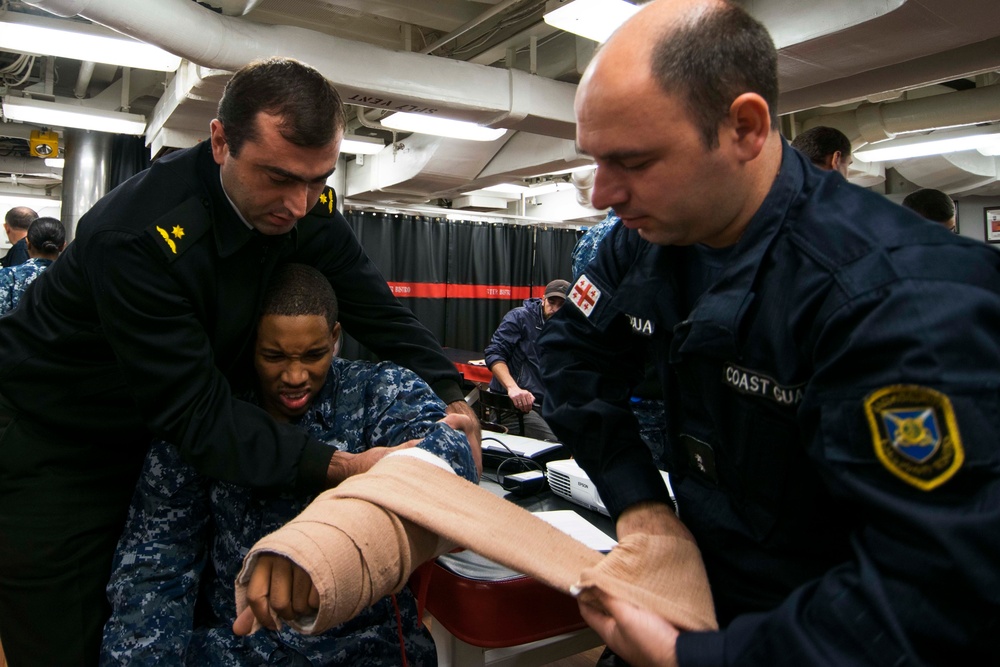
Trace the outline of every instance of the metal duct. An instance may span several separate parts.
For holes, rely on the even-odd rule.
[[[596,169],[590,170],[575,171],[572,174],[571,180],[576,189],[576,201],[579,205],[587,207],[592,207],[591,201],[592,193],[596,175]]]
[[[188,0],[159,0],[154,3],[125,0],[31,0],[26,3],[64,17],[77,15],[161,48],[207,68],[234,71],[256,58],[279,53],[302,60],[319,69],[338,89],[346,102],[368,107],[435,114],[486,125],[570,138],[576,134],[573,107],[575,85],[534,76],[518,70],[507,70],[415,53],[399,52],[291,26],[267,25],[221,15]]]
[[[997,196],[1000,192],[997,180],[1000,175],[1000,158],[982,155],[975,151],[963,151],[944,155],[930,156],[916,160],[902,161],[894,166],[897,172],[906,179],[923,187],[936,188],[953,196],[972,194]]]
[[[996,121],[1000,120],[1000,85],[989,86],[900,102],[866,103],[851,111],[818,116],[803,122],[803,130],[822,125],[837,128],[850,138],[856,147],[859,140],[871,143],[891,138],[901,133],[916,132]]]
[[[377,154],[366,157],[363,164],[348,162],[347,195],[350,199],[416,201],[439,197],[451,198],[457,194],[520,178],[528,178],[543,174],[592,164],[592,158],[578,154],[574,141],[525,133],[517,133],[492,142],[472,142],[414,134],[402,142],[403,148],[395,152],[388,148]]]
[[[62,170],[57,168],[50,167],[45,164],[44,160],[36,157],[26,157],[0,156],[0,173],[13,174],[17,176],[29,176],[43,178],[51,178],[55,184],[62,180]]]

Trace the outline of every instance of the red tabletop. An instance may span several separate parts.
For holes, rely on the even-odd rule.
[[[444,348],[445,354],[467,381],[489,383],[492,379],[492,374],[488,368],[484,365],[477,365],[469,362],[483,359],[483,353],[468,350],[464,350],[453,348]]]

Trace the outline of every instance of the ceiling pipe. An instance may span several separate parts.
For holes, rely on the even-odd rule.
[[[872,143],[892,138],[899,134],[1000,121],[1000,84],[898,102],[864,103],[850,111],[817,116],[809,119],[803,123],[803,130],[817,126],[829,126],[840,130],[850,138],[855,147],[861,142]]]
[[[188,0],[159,0],[155,3],[139,3],[132,0],[30,0],[26,3],[64,17],[77,15],[161,48],[206,68],[234,71],[257,58],[280,52],[315,66],[337,87],[345,102],[375,108],[432,114],[497,127],[571,138],[576,134],[573,110],[574,85],[510,70],[419,54],[390,50],[292,26],[268,25],[222,15]]]
[[[82,99],[86,98],[87,91],[94,73],[96,64],[92,61],[81,61],[78,76],[73,90],[74,96],[78,99]]]
[[[596,175],[596,166],[593,170],[579,170],[571,173],[571,180],[576,190],[576,200],[579,205],[588,207],[592,207],[591,201],[591,197]]]
[[[501,13],[510,7],[524,1],[522,0],[504,0],[504,1],[492,7],[446,35],[442,37],[420,51],[423,54],[429,54],[444,45],[453,41],[459,37],[474,29],[491,18]]]
[[[25,176],[32,177],[52,178],[57,182],[61,179],[62,173],[62,169],[54,167],[50,167],[45,164],[44,160],[36,157],[26,157],[0,156],[0,172],[14,174],[20,177]]]

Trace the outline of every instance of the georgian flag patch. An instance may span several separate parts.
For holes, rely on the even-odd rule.
[[[569,299],[585,316],[589,317],[601,296],[601,292],[590,280],[585,274],[581,274],[577,281],[570,290]]]

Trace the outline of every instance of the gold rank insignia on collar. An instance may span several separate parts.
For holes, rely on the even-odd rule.
[[[185,235],[184,229],[179,225],[174,225],[169,232],[162,227],[156,225],[156,231],[160,234],[167,246],[175,256],[177,253],[177,244]]]
[[[190,248],[194,247],[199,239],[212,229],[213,223],[211,218],[206,214],[210,207],[209,200],[197,197],[190,197],[147,226],[145,232],[160,251],[168,263],[175,261]],[[235,221],[234,224],[241,224]]]
[[[929,388],[916,385],[892,385],[877,390],[865,398],[864,407],[872,435],[876,455],[889,472],[911,485],[927,492],[948,481],[961,467],[964,461],[964,452],[954,412],[949,398],[944,394]]]
[[[311,209],[310,214],[322,217],[334,217],[336,210],[336,194],[333,188],[328,186],[324,189],[319,198],[316,205]]]

